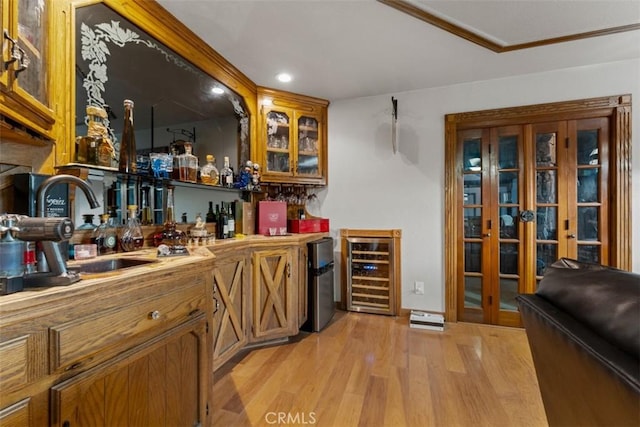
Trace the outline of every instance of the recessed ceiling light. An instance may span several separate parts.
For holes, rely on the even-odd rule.
[[[221,88],[216,86],[217,87],[212,88],[212,93],[217,94],[222,94],[224,93],[224,89]]]
[[[286,83],[291,81],[292,80],[292,76],[290,74],[286,73],[281,73],[276,76],[276,78],[281,82]]]

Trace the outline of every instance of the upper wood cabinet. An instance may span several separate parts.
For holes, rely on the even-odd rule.
[[[0,68],[0,115],[4,116],[3,132],[8,131],[15,127],[21,130],[27,129],[46,139],[52,139],[52,130],[55,120],[51,99],[51,76],[59,72],[64,61],[57,61],[58,66],[51,60],[52,52],[49,40],[53,39],[51,34],[52,28],[50,24],[53,14],[54,2],[47,0],[0,0],[2,27],[1,43],[2,61]]]
[[[328,180],[327,171],[327,111],[328,101],[265,88],[258,87],[258,99],[260,111],[260,119],[258,125],[257,150],[261,165],[262,180],[266,182],[275,182],[326,185]]]

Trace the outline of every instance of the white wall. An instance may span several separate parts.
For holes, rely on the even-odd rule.
[[[329,186],[318,193],[320,200],[314,213],[331,219],[331,235],[336,239],[336,255],[339,255],[339,232],[340,228],[402,229],[402,308],[408,308],[444,312],[444,239],[444,114],[632,93],[633,111],[632,123],[636,128],[640,122],[640,59],[618,62],[460,85],[332,102],[329,108],[328,127],[329,153]],[[632,165],[633,216],[640,219],[640,157],[636,153]],[[391,142],[391,95],[398,99],[398,117],[399,153],[393,154]],[[633,224],[633,270],[640,272],[640,220]],[[416,295],[412,293],[414,281],[425,281],[425,295]],[[633,134],[632,153],[640,152],[640,131]],[[340,289],[338,272],[336,290]]]

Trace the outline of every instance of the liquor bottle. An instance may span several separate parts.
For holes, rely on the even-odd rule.
[[[94,230],[91,242],[96,244],[98,255],[101,255],[115,253],[117,249],[117,229],[115,225],[114,220],[109,214],[100,214],[100,225]]]
[[[141,193],[141,225],[149,225],[153,224],[153,214],[152,209],[149,204],[149,195],[150,187],[144,186]]]
[[[219,181],[219,172],[215,165],[215,159],[213,155],[207,155],[206,157],[207,163],[201,167],[200,174],[202,183],[209,185],[218,185]]]
[[[213,205],[212,201],[209,201],[209,206],[208,211],[206,215],[206,222],[209,223],[215,223],[216,221],[216,216],[213,210]]]
[[[137,170],[136,161],[136,146],[133,119],[133,109],[134,103],[130,100],[124,100],[124,124],[120,148],[119,171],[125,173],[131,173],[135,174]]]
[[[198,162],[198,158],[192,154],[192,147],[190,143],[185,143],[184,145],[185,153],[178,155],[179,175],[179,180],[186,182],[190,182],[197,183]]]
[[[233,210],[234,203],[230,202],[227,207],[228,225],[228,237],[230,238],[234,238],[235,236],[235,216]]]
[[[78,227],[77,226],[77,230],[93,230],[97,227],[96,226],[93,222],[94,215],[92,214],[84,214],[82,215],[84,223]]]
[[[154,235],[154,246],[166,245],[168,248],[169,254],[187,254],[188,252],[186,247],[187,243],[187,235],[176,227],[174,196],[174,186],[167,186],[167,202],[164,222],[162,231]]]
[[[137,250],[143,247],[144,238],[137,215],[137,205],[127,205],[128,214],[127,223],[121,228],[120,239],[120,246],[123,251],[127,252]]]
[[[233,187],[233,170],[230,168],[229,157],[225,155],[224,160],[224,166],[220,172],[220,176],[221,186],[230,188]]]

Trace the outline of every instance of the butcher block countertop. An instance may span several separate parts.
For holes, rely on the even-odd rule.
[[[311,233],[307,234],[290,234],[282,236],[267,236],[257,235],[243,236],[233,239],[217,240],[212,245],[190,247],[188,256],[157,257],[156,248],[145,248],[137,251],[99,256],[95,258],[79,261],[69,261],[69,267],[111,258],[129,258],[154,260],[156,262],[105,273],[82,274],[83,279],[70,285],[36,288],[26,288],[21,292],[0,296],[0,317],[4,317],[13,313],[19,316],[27,310],[40,309],[48,312],[56,309],[56,302],[68,302],[69,298],[79,298],[99,291],[107,297],[111,292],[118,293],[123,291],[122,287],[143,286],[148,282],[172,275],[176,276],[176,286],[179,286],[179,277],[181,272],[191,272],[202,269],[209,270],[214,266],[216,254],[245,249],[286,245],[299,245],[328,236],[330,233]],[[148,284],[152,290],[152,283]]]

